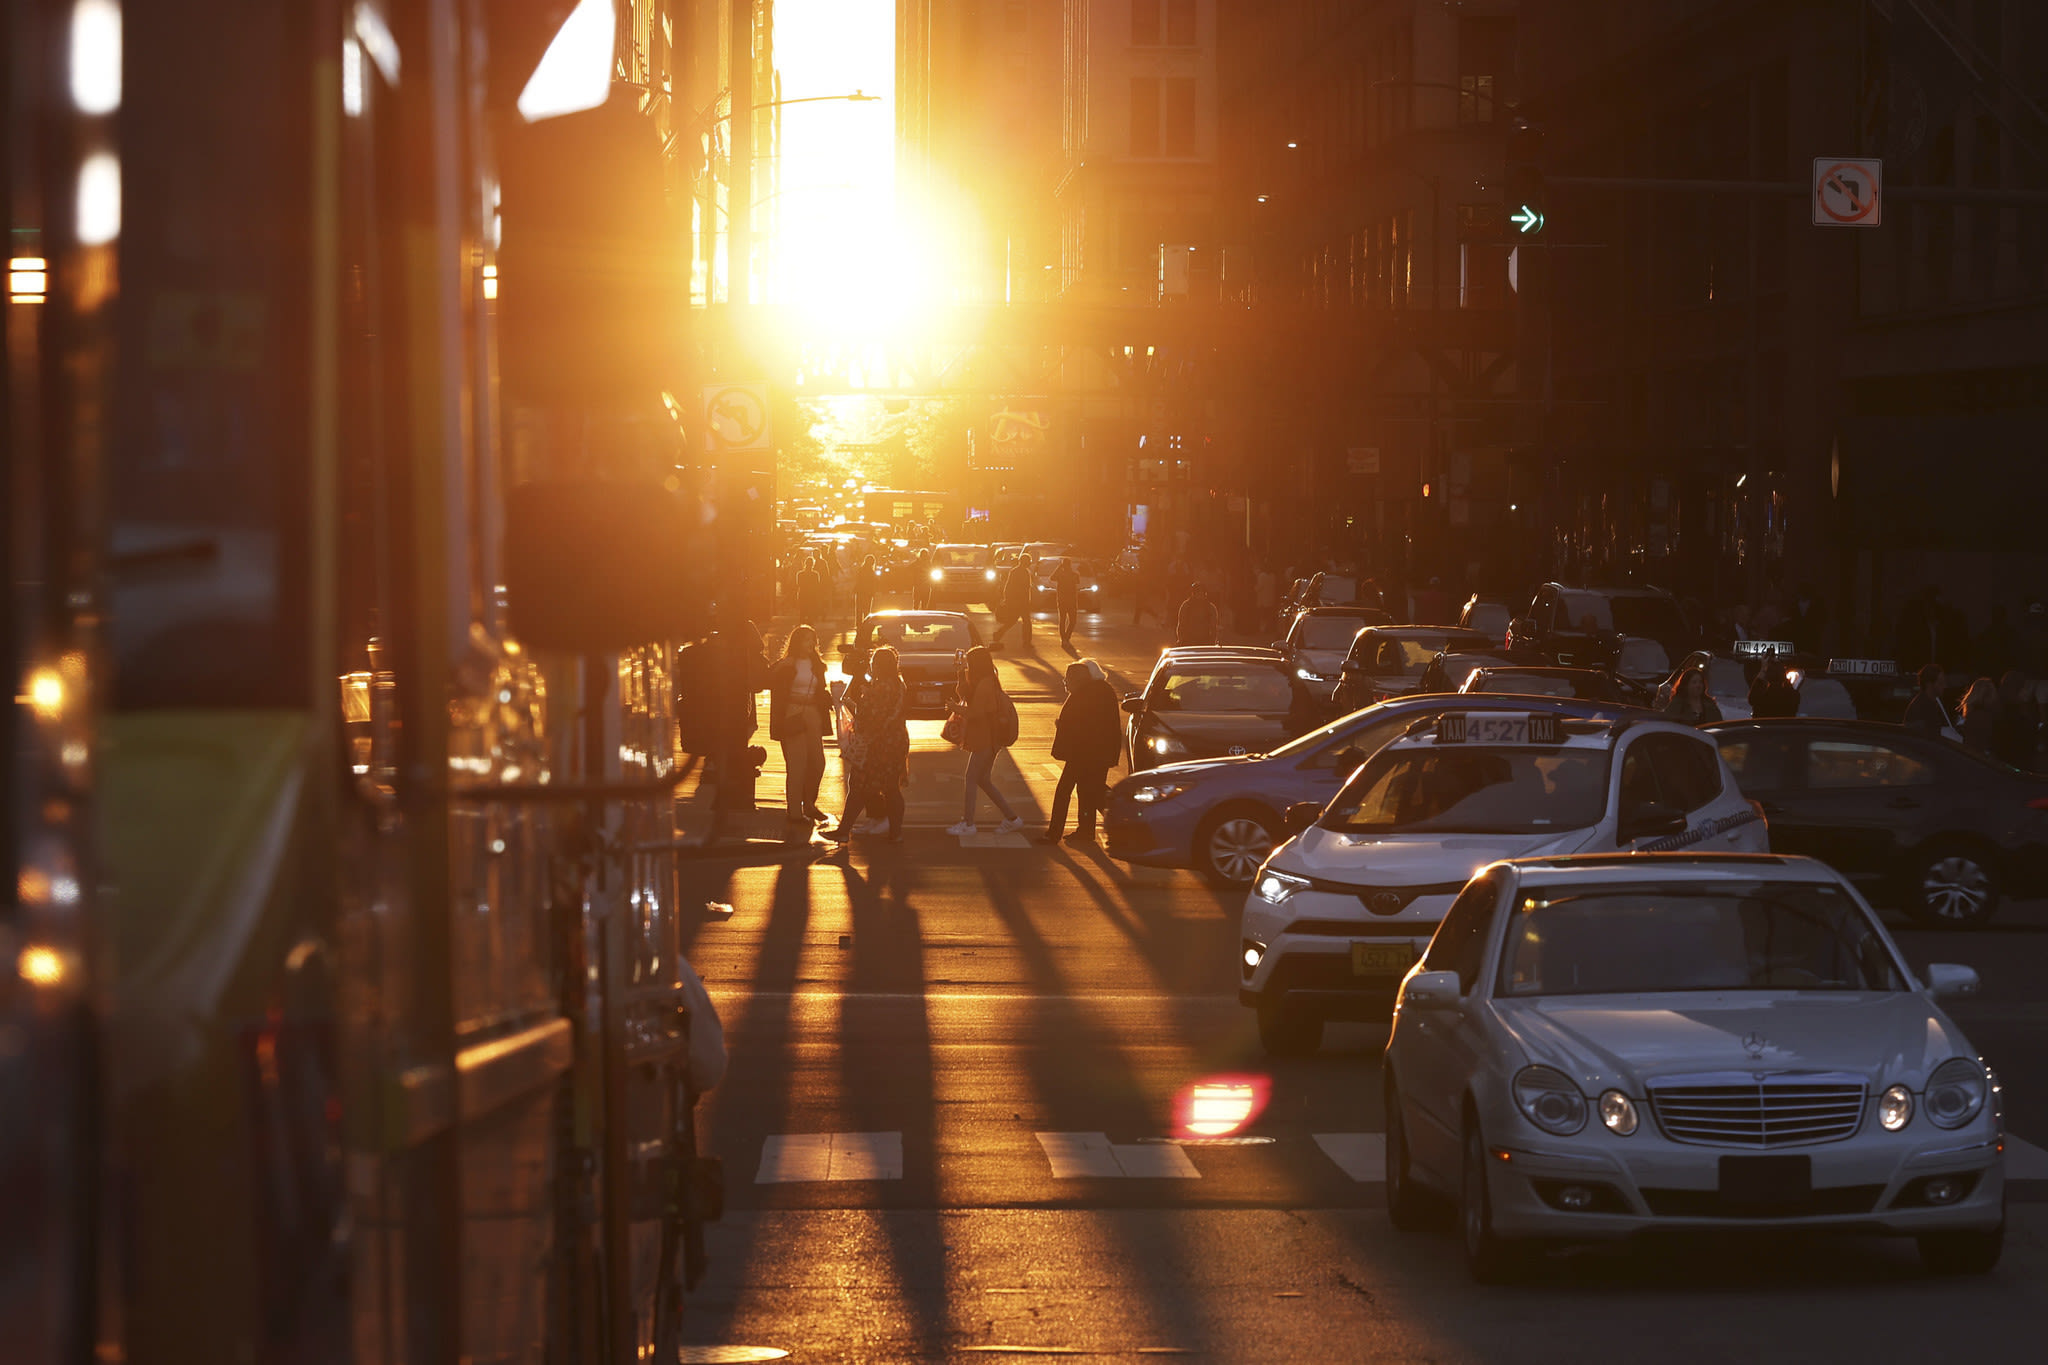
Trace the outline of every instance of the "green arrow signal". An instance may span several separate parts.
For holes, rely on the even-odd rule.
[[[1531,235],[1542,230],[1546,221],[1545,216],[1534,208],[1525,204],[1521,206],[1509,216],[1509,221],[1517,226],[1520,233],[1524,235]]]

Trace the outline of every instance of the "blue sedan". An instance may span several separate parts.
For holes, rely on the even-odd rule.
[[[1567,716],[1609,718],[1640,713],[1639,708],[1613,703],[1505,694],[1427,694],[1397,698],[1361,709],[1263,754],[1166,764],[1127,776],[1112,788],[1104,821],[1108,854],[1122,861],[1146,866],[1195,868],[1220,886],[1247,886],[1281,836],[1285,808],[1300,801],[1325,805],[1357,767],[1416,719],[1449,710],[1548,711]]]

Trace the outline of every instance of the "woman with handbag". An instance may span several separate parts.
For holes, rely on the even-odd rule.
[[[823,736],[829,723],[829,703],[824,664],[818,652],[814,628],[800,624],[790,631],[782,655],[769,674],[770,736],[780,743],[785,761],[787,820],[792,827],[800,825],[807,829],[826,818],[816,805],[824,768]]]
[[[993,782],[992,772],[996,759],[1018,738],[1018,719],[1015,705],[1002,688],[990,651],[981,645],[967,650],[958,692],[960,700],[947,724],[947,733],[968,752],[962,820],[946,832],[960,837],[976,833],[976,790],[986,791],[1005,819],[996,827],[999,834],[1020,831],[1025,824]]]
[[[879,798],[887,813],[887,836],[890,843],[901,843],[904,812],[903,782],[907,768],[908,738],[904,715],[905,691],[900,675],[898,655],[894,647],[885,645],[874,650],[868,662],[868,678],[859,693],[857,708],[842,752],[846,760],[846,805],[837,827],[827,833],[830,839],[843,843],[852,837],[855,817],[872,799]]]

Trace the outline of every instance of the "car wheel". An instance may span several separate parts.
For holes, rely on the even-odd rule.
[[[1479,1284],[1500,1284],[1516,1279],[1523,1266],[1522,1249],[1511,1241],[1500,1237],[1494,1230],[1491,1207],[1488,1156],[1476,1119],[1467,1126],[1460,1199],[1460,1224],[1465,1260],[1470,1277]]]
[[[1269,1004],[1262,1003],[1257,1010],[1258,1030],[1262,1046],[1268,1054],[1277,1057],[1311,1055],[1321,1046],[1324,1023],[1322,1019],[1275,1003]]]
[[[1195,839],[1195,863],[1204,875],[1217,884],[1230,887],[1247,887],[1253,881],[1260,866],[1277,842],[1271,817],[1257,811],[1240,809],[1218,813],[1202,824]]]
[[[1422,1193],[1413,1180],[1397,1086],[1390,1076],[1385,1086],[1384,1182],[1389,1219],[1395,1228],[1404,1231],[1417,1230],[1423,1223]]]
[[[1966,845],[1949,844],[1930,849],[1917,860],[1908,889],[1907,913],[1922,925],[1948,927],[1974,927],[1988,921],[1997,908],[2002,895],[1998,876],[1981,851]]]
[[[1923,1264],[1930,1273],[1941,1275],[1983,1275],[1994,1269],[2000,1259],[2005,1227],[2003,1219],[1991,1230],[1956,1230],[1922,1234],[1916,1240]]]

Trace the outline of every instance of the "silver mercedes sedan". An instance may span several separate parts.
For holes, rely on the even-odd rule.
[[[1936,1001],[1978,988],[1973,969],[1939,964],[1917,979],[1865,901],[1834,871],[1811,859],[1765,855],[1632,854],[1506,861],[1481,869],[1458,898],[1401,987],[1385,1063],[1386,1191],[1392,1221],[1412,1228],[1429,1191],[1455,1200],[1469,1269],[1482,1282],[1510,1278],[1541,1243],[1619,1238],[1650,1229],[1800,1228],[1912,1235],[1932,1271],[1982,1274],[1998,1262],[2004,1234],[2003,1137],[1998,1082]]]

